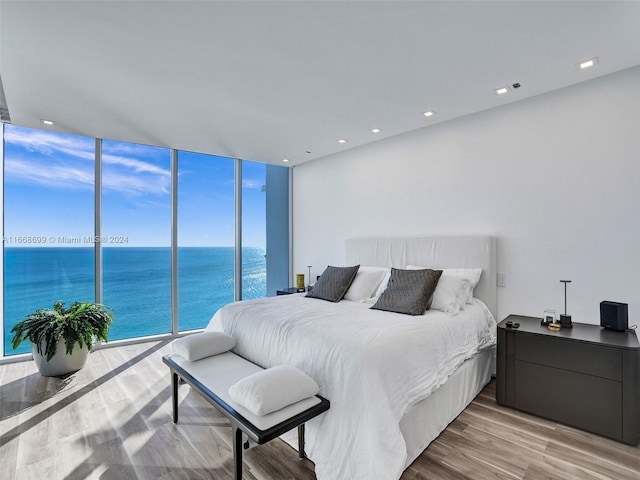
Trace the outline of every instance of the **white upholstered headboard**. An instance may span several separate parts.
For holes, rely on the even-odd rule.
[[[396,237],[366,238],[346,239],[346,265],[379,266],[401,268],[411,265],[415,265],[433,268],[482,268],[482,274],[479,282],[474,291],[474,296],[482,300],[489,308],[495,317],[497,313],[497,294],[496,290],[497,270],[496,240],[494,236],[480,235],[463,236]]]

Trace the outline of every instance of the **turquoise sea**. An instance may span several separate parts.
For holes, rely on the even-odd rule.
[[[116,340],[171,332],[171,252],[169,247],[103,247],[103,302],[117,312],[109,334],[109,340]],[[26,342],[16,351],[11,348],[11,328],[27,314],[39,308],[51,307],[56,300],[71,301],[95,301],[94,272],[94,248],[17,248],[5,247],[4,297],[5,301],[4,354],[8,355],[30,351]],[[181,331],[203,328],[218,308],[234,300],[234,247],[179,247],[178,252],[178,296],[179,327]],[[265,248],[243,247],[243,300],[266,296],[266,269]]]

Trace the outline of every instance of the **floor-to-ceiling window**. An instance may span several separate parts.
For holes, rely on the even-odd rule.
[[[204,328],[216,310],[238,298],[249,299],[275,294],[275,289],[289,285],[288,168],[254,162],[109,140],[104,140],[6,125],[2,152],[4,160],[4,217],[3,348],[0,357],[29,351],[27,343],[14,352],[10,345],[12,326],[35,309],[50,306],[56,301],[99,300],[117,311],[109,336],[111,341]],[[242,250],[242,268],[236,269],[235,254]],[[172,272],[172,254],[177,260],[177,269]],[[172,212],[179,220],[172,226]],[[173,233],[178,242],[172,247]],[[239,278],[242,288],[236,292]],[[172,171],[172,157],[177,161]]]
[[[56,301],[94,301],[94,254],[92,238],[94,230],[94,139],[80,136],[57,133],[6,125],[4,138],[4,355],[28,352],[30,346],[25,342],[15,352],[11,347],[11,328],[26,315],[39,308],[49,308]]]
[[[267,277],[266,258],[266,164],[249,161],[242,161],[242,300],[253,299],[266,296],[267,288],[266,281]]]
[[[109,339],[116,340],[171,332],[171,153],[168,149],[108,140],[102,140],[102,272],[103,303],[113,308],[117,313],[110,330]]]
[[[178,254],[179,330],[183,331],[203,328],[212,316],[221,306],[234,301],[234,257],[235,235],[234,196],[234,159],[216,156],[180,151],[178,155]]]

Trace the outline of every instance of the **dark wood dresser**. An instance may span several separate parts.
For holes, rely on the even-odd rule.
[[[572,328],[554,332],[540,324],[540,318],[511,315],[498,324],[496,397],[499,404],[575,427],[632,445],[640,443],[640,345],[635,331],[619,332],[608,330],[596,325],[574,323]],[[519,328],[506,328],[507,321],[520,324]]]

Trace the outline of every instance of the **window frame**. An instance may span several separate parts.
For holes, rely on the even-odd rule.
[[[171,190],[171,224],[170,228],[171,260],[171,332],[167,334],[152,335],[111,341],[107,344],[97,343],[95,349],[137,343],[148,341],[175,338],[190,332],[179,330],[178,259],[178,155],[181,150],[170,148]],[[235,301],[242,300],[242,165],[243,159],[234,158],[234,190],[235,206],[234,211],[235,225],[234,292]],[[94,137],[95,146],[94,221],[94,233],[97,238],[102,236],[102,146],[103,139]],[[286,216],[287,244],[288,256],[286,268],[290,282],[292,267],[292,169],[287,167],[277,166],[287,170],[287,192],[288,202]],[[99,242],[94,249],[94,273],[95,301],[101,303],[103,299],[103,265],[102,246]],[[4,192],[5,178],[4,171],[5,123],[1,127],[0,157],[2,161],[2,169],[0,169],[0,208],[3,213],[2,232],[4,237],[4,211],[5,203]],[[4,348],[0,352],[0,364],[17,362],[32,357],[30,353],[5,355]],[[0,268],[2,272],[2,288],[0,288],[0,307],[4,313],[4,260],[5,256],[3,243],[3,250],[0,256]],[[0,345],[4,345],[4,324],[5,320],[3,315],[0,331]],[[269,223],[269,211],[265,222]]]

